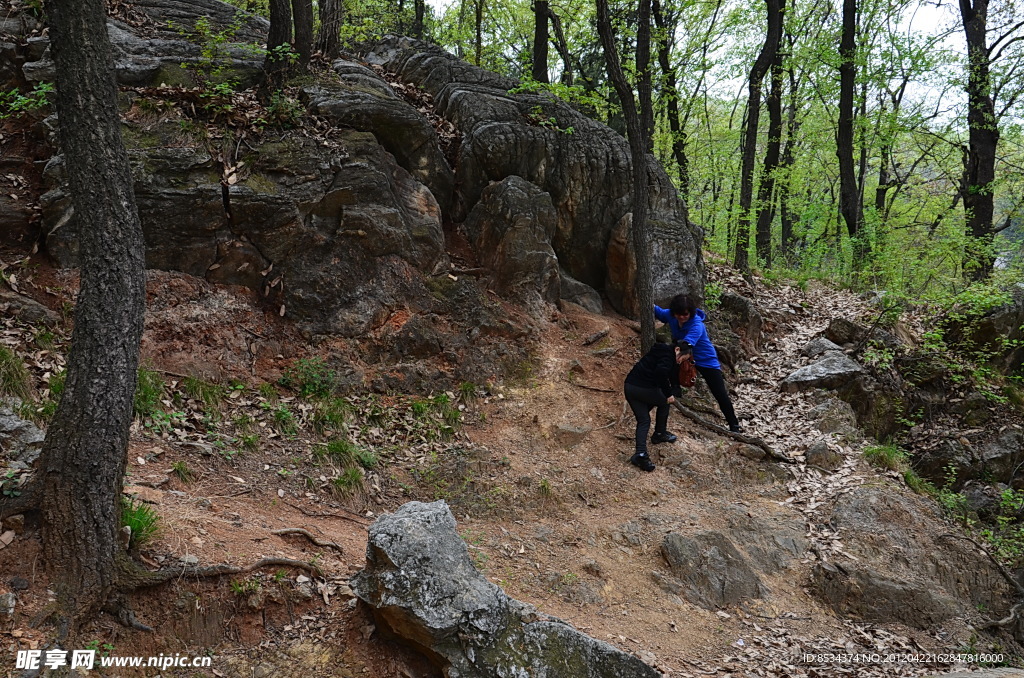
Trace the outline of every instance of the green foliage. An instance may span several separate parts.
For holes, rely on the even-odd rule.
[[[990,548],[997,559],[1014,570],[1019,569],[1024,562],[1024,525],[1020,522],[1024,509],[1024,491],[1007,488],[1000,495],[997,511],[992,525],[981,530],[980,535]]]
[[[371,450],[365,449],[359,449],[356,454],[356,460],[360,466],[367,470],[371,470],[376,467],[379,462],[379,456]]]
[[[12,469],[8,469],[0,479],[0,492],[3,496],[13,498],[21,495],[22,478],[18,475],[16,471]]]
[[[722,284],[715,282],[709,282],[705,285],[704,294],[704,309],[709,311],[717,309],[721,303],[721,297],[724,291]]]
[[[198,401],[206,408],[213,409],[219,408],[226,394],[227,390],[224,386],[210,383],[196,377],[186,377],[182,383],[183,389],[188,397]]]
[[[868,343],[861,357],[864,362],[880,370],[885,370],[892,366],[895,357],[891,349],[873,340]]]
[[[172,473],[184,483],[189,484],[195,480],[195,474],[184,460],[173,462],[171,466]]]
[[[266,109],[267,116],[265,123],[286,129],[298,126],[305,111],[301,103],[280,91],[276,91],[272,94]]]
[[[191,29],[170,22],[170,27],[177,30],[182,37],[196,43],[200,48],[200,56],[194,63],[181,63],[181,69],[192,71],[200,83],[206,85],[216,84],[228,66],[229,46],[235,43],[233,39],[242,26],[241,16],[228,26],[218,30],[208,17],[202,16],[197,19]]]
[[[0,345],[0,396],[13,396],[24,400],[29,398],[31,394],[30,376],[23,362],[13,350],[6,346]]]
[[[151,541],[159,531],[159,517],[153,508],[141,501],[126,497],[122,497],[121,514],[121,525],[131,527],[131,535],[129,546],[131,551]]]
[[[279,381],[280,385],[295,391],[307,398],[317,397],[322,398],[332,394],[337,384],[337,374],[327,366],[324,360],[318,357],[296,360],[285,371]]]
[[[134,415],[141,418],[151,417],[161,409],[161,402],[165,394],[166,385],[161,373],[143,366],[139,366],[138,371],[136,391],[134,397]]]
[[[279,433],[286,435],[295,435],[298,431],[298,425],[294,413],[283,403],[272,409],[272,416],[275,427]]]
[[[261,581],[253,576],[248,578],[230,581],[230,587],[232,592],[239,596],[245,597],[250,595],[259,593],[262,589]]]
[[[329,460],[336,464],[342,468],[346,468],[354,464],[358,454],[362,451],[359,447],[347,439],[340,438],[331,440],[324,444],[318,445],[313,448],[313,453],[314,457],[322,460]]]
[[[320,433],[340,430],[344,428],[347,420],[352,416],[353,407],[346,399],[336,397],[319,400],[315,402],[311,420],[314,427]]]
[[[9,90],[5,92],[0,91],[0,121],[35,114],[48,106],[50,102],[50,96],[55,90],[53,83],[40,82],[35,84],[31,91],[24,93],[17,89]]]
[[[575,130],[572,126],[561,127],[555,116],[546,114],[542,106],[537,105],[532,107],[529,113],[526,117],[531,124],[556,131],[566,134],[573,134]]]
[[[893,444],[881,444],[867,447],[864,451],[864,457],[870,464],[878,468],[894,471],[903,472],[907,470],[909,457],[906,451]]]
[[[363,484],[363,471],[359,468],[354,466],[346,469],[330,482],[335,492],[342,497],[348,497],[362,488]]]

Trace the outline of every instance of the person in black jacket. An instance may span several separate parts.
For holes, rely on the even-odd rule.
[[[636,453],[630,458],[631,463],[647,473],[656,470],[647,453],[647,436],[651,423],[650,410],[656,406],[655,431],[650,441],[655,444],[675,441],[677,437],[667,431],[669,405],[674,402],[674,394],[678,388],[678,377],[679,363],[684,355],[678,345],[656,343],[634,366],[625,379],[624,395],[636,419]]]

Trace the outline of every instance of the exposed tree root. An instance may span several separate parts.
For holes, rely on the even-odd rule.
[[[795,460],[784,454],[776,451],[759,438],[744,434],[731,432],[726,428],[710,422],[677,401],[674,404],[679,412],[696,423],[714,432],[757,447],[764,451],[773,460],[785,463],[795,463]]]
[[[335,549],[339,553],[344,553],[343,548],[334,542],[321,540],[303,528],[285,528],[271,531],[271,534],[278,535],[288,535],[297,534],[305,537],[316,546]]]
[[[583,383],[569,380],[566,380],[566,382],[572,385],[589,390],[599,392],[611,393],[616,392],[614,389],[608,389],[599,387],[595,387],[584,384]]]
[[[239,566],[224,564],[202,567],[186,566],[167,568],[154,571],[144,570],[133,562],[127,569],[123,567],[118,580],[118,587],[121,591],[128,592],[143,588],[157,586],[172,580],[189,577],[200,578],[251,572],[264,567],[292,567],[306,571],[319,576],[323,572],[314,565],[303,561],[285,558],[263,558],[247,566]]]

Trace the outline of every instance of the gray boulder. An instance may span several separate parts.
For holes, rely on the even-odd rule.
[[[657,678],[661,674],[634,657],[579,632],[561,621],[545,619],[532,607],[511,599],[475,569],[446,504],[440,501],[428,504],[410,501],[393,514],[382,516],[370,527],[365,568],[352,579],[352,587],[357,596],[371,607],[378,624],[424,653],[449,678],[517,678],[528,675],[538,678]]]
[[[852,563],[845,561],[817,569],[812,588],[837,612],[876,621],[899,622],[917,628],[925,628],[936,621],[982,608],[994,617],[1005,616],[1013,593],[995,566],[969,543],[955,539],[921,538],[925,535],[945,534],[948,529],[934,502],[920,497],[904,495],[882,487],[864,486],[839,496],[828,522],[841,531],[843,548],[859,560]]]
[[[830,397],[807,413],[807,417],[815,422],[816,428],[823,433],[850,433],[857,427],[857,420],[855,412],[850,404],[836,397]]]
[[[781,383],[781,390],[791,392],[815,388],[836,389],[864,373],[863,367],[843,354],[837,353],[829,353],[816,362],[798,369],[785,378]]]
[[[561,299],[574,303],[595,314],[603,314],[603,305],[600,294],[591,287],[572,278],[565,270],[560,268],[559,272],[560,278],[560,295]]]
[[[259,144],[245,157],[246,167],[227,192],[230,216],[226,215],[219,168],[201,143],[183,144],[176,124],[151,127],[144,135],[132,129],[125,131],[135,178],[135,192],[147,247],[147,267],[188,273],[214,282],[247,286],[258,291],[276,311],[280,307],[314,331],[356,336],[380,325],[394,307],[430,302],[420,276],[446,266],[440,210],[430,191],[401,168],[368,132],[340,131],[334,146],[296,134]],[[47,249],[60,266],[74,266],[77,261],[76,219],[63,223],[70,205],[64,185],[62,157],[50,161],[45,175],[52,189],[42,197]]]
[[[423,114],[396,94],[387,83],[367,67],[340,59],[332,65],[340,80],[338,85],[309,87],[302,92],[311,113],[323,116],[334,124],[372,133],[380,144],[395,157],[396,162],[412,175],[419,182],[428,187],[445,214],[449,210],[454,180],[454,175],[440,149],[438,137],[434,129]]]
[[[819,337],[812,340],[801,350],[801,354],[807,357],[814,358],[831,351],[842,352],[842,348],[825,337]]]
[[[745,507],[730,508],[726,515],[730,528],[728,533],[732,540],[746,553],[756,569],[769,575],[787,569],[804,556],[808,546],[805,536],[806,528],[804,523],[801,519],[785,515],[766,515],[754,518]]]
[[[672,573],[681,585],[680,592],[687,600],[709,610],[736,604],[745,600],[763,597],[768,591],[745,558],[725,535],[717,532],[702,532],[691,537],[673,533],[667,534],[662,544],[662,554],[669,565]]]
[[[15,462],[15,467],[25,469],[30,468],[39,455],[45,435],[35,424],[20,417],[13,408],[18,401],[7,399],[0,402],[0,450],[4,451],[8,462]]]
[[[465,229],[478,254],[482,267],[489,271],[489,287],[500,295],[523,305],[536,317],[546,316],[550,305],[558,301],[560,294],[560,280],[558,262],[550,243],[554,231],[556,218],[550,196],[520,177],[511,176],[486,188],[465,222]]]
[[[914,581],[883,575],[872,566],[835,565],[827,563],[818,563],[812,575],[812,584],[823,598],[838,614],[855,616],[865,620],[888,623],[898,621],[916,628],[927,628],[937,623],[958,615],[962,609],[960,604],[947,595]]]
[[[233,80],[246,87],[255,83],[261,76],[269,22],[264,18],[251,14],[219,0],[134,0],[122,8],[133,14],[132,21],[143,25],[146,34],[142,35],[138,29],[113,17],[109,18],[107,26],[113,54],[115,74],[120,84],[130,86],[155,86],[159,84],[193,86],[199,84],[196,73],[216,67],[220,72],[203,76],[218,82]],[[47,50],[40,55],[38,47],[22,67],[24,77],[31,82],[54,80],[54,66]],[[214,32],[228,38],[218,49],[217,64],[213,66],[203,52],[212,48]],[[196,21],[202,16],[208,20],[209,37],[195,30]],[[42,48],[48,44],[48,38],[41,41]]]

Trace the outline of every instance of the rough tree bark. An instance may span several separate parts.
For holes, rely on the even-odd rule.
[[[327,59],[332,61],[338,57],[340,49],[339,34],[341,25],[342,7],[342,0],[320,0],[319,7],[320,28],[318,33],[316,47]],[[414,27],[414,37],[421,37],[416,34]],[[422,32],[422,24],[419,31]]]
[[[856,72],[856,52],[857,0],[843,0],[842,21],[842,31],[839,50],[840,62],[840,90],[837,131],[836,135],[840,185],[839,208],[853,247],[853,264],[855,269],[861,268],[867,259],[868,247],[862,232],[863,210],[859,192],[854,159],[854,142],[856,122],[854,96]]]
[[[475,0],[475,65],[482,66],[482,29],[484,10],[484,4],[485,0]]]
[[[414,21],[412,29],[412,36],[417,39],[422,39],[424,30],[425,3],[424,0],[414,0]]]
[[[745,273],[750,273],[749,254],[751,208],[753,200],[753,182],[763,80],[775,58],[780,46],[782,27],[782,0],[766,0],[767,14],[767,28],[765,42],[750,71],[748,83],[747,121],[742,150],[742,158],[739,207],[734,255],[734,265]]]
[[[535,0],[532,7],[534,15],[534,37],[532,55],[532,69],[531,76],[535,82],[549,83],[548,68],[548,44],[549,40],[548,21],[550,12],[547,0]]]
[[[265,80],[260,89],[260,98],[265,102],[269,100],[272,92],[279,89],[283,86],[289,64],[275,49],[284,45],[290,45],[292,38],[292,17],[290,0],[269,0],[270,27],[268,32],[267,47],[267,53],[264,63]]]
[[[757,256],[767,269],[772,267],[772,232],[771,228],[775,210],[772,200],[776,179],[776,172],[780,164],[780,156],[782,129],[782,110],[781,105],[782,83],[782,59],[781,52],[776,44],[776,50],[771,63],[771,73],[769,94],[766,102],[769,116],[768,137],[757,197],[757,218],[755,232],[755,245]],[[784,20],[785,0],[779,0],[780,25]]]
[[[666,20],[658,0],[652,0],[652,14],[657,28],[658,60],[664,79],[664,97],[666,101],[666,110],[672,141],[672,154],[676,162],[681,195],[685,201],[689,199],[689,166],[686,150],[687,136],[681,125],[680,119],[676,69],[671,63],[671,53],[670,36],[675,30],[675,17],[669,17],[670,21]]]
[[[118,540],[122,491],[143,323],[145,289],[143,237],[136,207],[129,163],[121,138],[116,86],[112,66],[104,0],[47,0],[46,8],[51,24],[50,42],[57,75],[56,107],[68,182],[80,235],[81,280],[64,393],[46,436],[40,459],[43,553],[48,575],[57,597],[55,613],[60,637],[74,632],[79,622],[110,602],[117,589],[120,566],[127,557]]]
[[[555,47],[561,58],[563,63],[563,70],[560,79],[563,84],[570,86],[574,85],[574,73],[572,61],[572,56],[569,51],[562,27],[560,16],[556,13],[551,11],[549,6],[549,14],[555,34]]]
[[[313,11],[312,0],[292,0],[292,8],[294,24],[295,49],[298,55],[297,65],[302,72],[308,68],[312,54],[313,38]]]
[[[967,44],[968,64],[966,92],[968,96],[968,144],[963,150],[963,175],[961,189],[967,222],[967,233],[973,240],[965,250],[964,268],[974,280],[983,280],[991,274],[994,263],[994,191],[996,151],[1001,137],[992,94],[991,70],[991,51],[987,43],[987,26],[988,0],[959,0],[959,6]]]
[[[649,196],[647,150],[651,144],[652,114],[650,60],[650,16],[651,0],[639,0],[637,19],[637,39],[636,60],[638,112],[632,89],[624,74],[614,39],[607,0],[597,0],[598,19],[597,26],[604,53],[607,70],[620,101],[626,125],[631,158],[633,183],[632,242],[636,264],[636,295],[641,327],[641,356],[654,344],[654,335],[651,247],[647,216]]]

